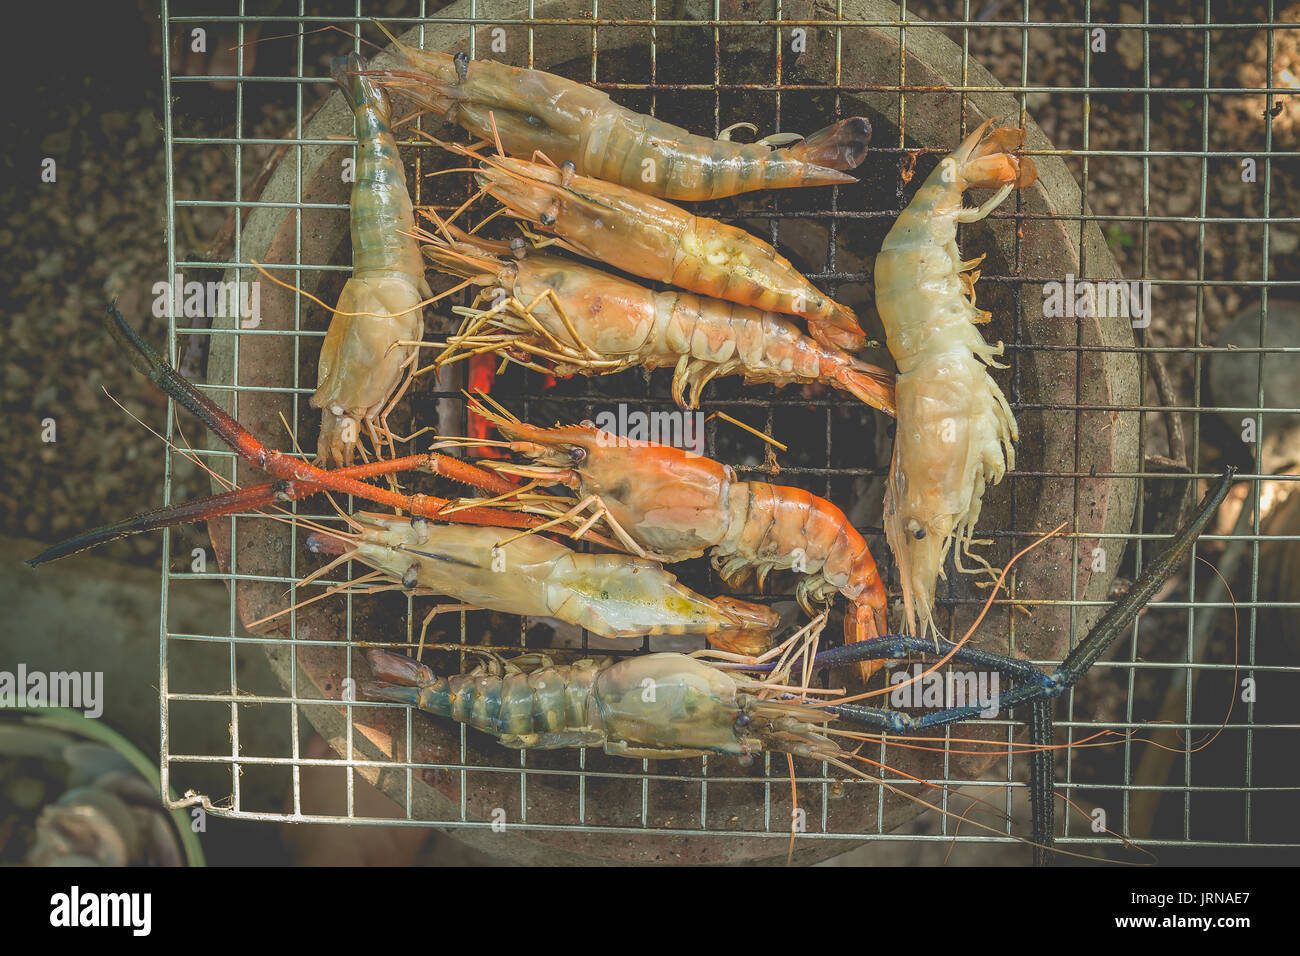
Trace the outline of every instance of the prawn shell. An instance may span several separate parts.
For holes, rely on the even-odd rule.
[[[713,377],[740,374],[747,383],[819,383],[843,390],[870,405],[893,415],[892,375],[805,336],[792,320],[776,313],[674,290],[655,292],[633,282],[566,259],[531,252],[523,261],[505,260],[508,248],[449,228],[455,238],[449,242],[434,237],[424,248],[438,266],[477,283],[494,284],[510,290],[519,304],[491,316],[492,325],[519,337],[499,345],[503,354],[523,344],[544,351],[556,374],[609,375],[636,364],[646,368],[674,367],[672,394],[682,408],[697,408],[702,389]],[[570,352],[557,355],[556,343]]]
[[[345,285],[323,344],[318,369],[318,387],[311,399],[312,407],[324,409],[342,408],[344,414],[360,420],[377,415],[400,381],[404,365],[414,350],[413,346],[393,347],[396,342],[418,340],[423,335],[423,317],[418,305],[422,300],[420,292],[407,277],[400,275],[353,275]]]
[[[474,712],[474,702],[479,679],[474,675],[459,674],[448,677],[448,690],[450,706],[449,716],[458,722],[472,724]]]
[[[726,502],[733,478],[728,468],[710,459],[670,446],[632,441],[601,431],[581,467],[583,494],[599,494],[615,519],[646,549],[672,562],[699,556],[725,537],[732,517]]]
[[[560,238],[564,246],[584,256],[648,279],[670,283],[685,290],[746,306],[805,317],[814,339],[847,348],[859,348],[866,340],[852,312],[819,290],[769,244],[739,228],[709,218],[696,216],[664,200],[634,192],[622,186],[507,157],[485,158],[475,176],[479,184],[507,208],[512,216],[540,224]]]
[[[724,673],[697,660],[678,654],[652,654],[621,661],[603,670],[595,682],[595,693],[607,739],[636,745],[653,741],[655,746],[667,749],[682,748],[734,754],[746,753],[735,727],[740,711],[736,701],[736,684]]]
[[[988,344],[975,326],[989,317],[974,305],[974,285],[956,243],[957,223],[984,216],[1011,188],[1032,182],[1033,165],[1009,153],[1023,140],[1018,132],[1001,128],[985,139],[991,122],[983,123],[930,174],[887,235],[875,263],[876,302],[899,373],[894,384],[898,418],[885,501],[884,530],[900,571],[907,631],[923,634],[933,628],[934,586],[952,547],[967,553],[985,491],[1014,466],[1015,420],[1004,394],[989,373],[1003,347]],[[962,198],[966,186],[997,187],[1002,190],[976,211],[964,210]]]
[[[536,709],[538,705],[536,691],[532,681],[532,675],[518,672],[506,675],[501,681],[499,704],[496,721],[500,734],[523,734],[532,733],[537,726]],[[539,678],[544,685],[546,678]]]
[[[430,525],[419,531],[403,520],[364,515],[355,519],[362,529],[352,556],[405,585],[453,597],[467,604],[505,613],[560,620],[607,638],[638,638],[660,634],[701,637],[730,644],[740,640],[761,651],[769,647],[780,616],[767,607],[731,600],[719,602],[693,592],[655,561],[626,555],[578,554],[559,542],[535,534],[509,539],[513,533],[500,528],[453,525]]]
[[[354,114],[357,140],[356,176],[349,199],[353,275],[344,287],[323,344],[312,406],[323,410],[317,453],[321,460],[342,466],[352,462],[361,421],[373,425],[400,383],[405,364],[414,355],[414,346],[395,347],[398,341],[418,341],[424,334],[420,304],[429,294],[419,245],[412,235],[415,228],[413,208],[405,183],[405,173],[391,129],[391,105],[387,95],[365,71],[366,62],[355,53],[335,59],[333,74]]]
[[[519,715],[520,722],[530,730],[521,732],[558,732],[564,728],[566,720],[572,716],[566,705],[566,684],[558,678],[554,670],[548,668],[521,676],[527,689],[527,696],[520,690],[521,704],[526,701],[527,712]],[[582,710],[585,716],[585,706]]]
[[[743,143],[698,136],[681,127],[619,105],[604,92],[548,72],[511,66],[489,60],[471,60],[459,67],[446,53],[419,50],[398,42],[397,57],[402,68],[375,74],[381,84],[398,90],[483,140],[500,143],[509,155],[528,157],[539,151],[558,166],[569,160],[585,175],[617,183],[640,192],[673,199],[697,201],[721,198],[752,190],[852,183],[854,178],[840,171],[861,164],[871,135],[870,123],[863,116],[844,119],[788,148],[771,149],[766,143]]]

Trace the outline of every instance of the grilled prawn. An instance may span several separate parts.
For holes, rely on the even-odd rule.
[[[632,282],[564,258],[533,252],[521,259],[511,257],[506,246],[453,230],[450,242],[431,236],[424,252],[443,270],[469,279],[511,295],[505,306],[482,310],[449,344],[440,361],[449,360],[455,351],[495,351],[527,364],[546,363],[548,370],[563,376],[608,374],[637,366],[649,368],[673,367],[672,395],[681,407],[697,408],[703,388],[715,377],[739,374],[747,381],[778,384],[819,383],[838,388],[889,414],[893,413],[892,375],[832,347],[826,347],[803,335],[793,322],[777,314],[682,292],[654,292]]]
[[[866,340],[853,312],[816,288],[770,245],[739,228],[705,217],[696,216],[664,200],[638,193],[625,187],[577,174],[570,163],[561,168],[500,156],[483,157],[458,145],[448,147],[483,162],[475,174],[481,188],[504,205],[511,216],[537,224],[555,235],[559,246],[643,278],[669,283],[687,291],[754,308],[804,317],[812,337],[822,344],[852,351],[862,348]]]
[[[676,562],[711,553],[712,563],[724,580],[737,585],[756,571],[760,589],[772,569],[790,569],[802,575],[795,596],[807,613],[838,591],[849,601],[844,624],[846,640],[859,642],[886,633],[886,593],[865,540],[837,506],[800,488],[737,481],[730,467],[674,447],[622,438],[588,424],[544,429],[505,419],[478,405],[476,411],[495,423],[513,451],[531,460],[528,465],[494,465],[500,471],[564,484],[595,505],[616,533],[663,561]]]
[[[423,335],[422,302],[431,297],[418,244],[409,234],[416,228],[403,170],[390,127],[390,105],[386,93],[362,72],[366,63],[353,53],[334,62],[333,73],[356,117],[358,148],[357,174],[350,198],[353,274],[343,289],[321,349],[316,390],[310,404],[322,410],[322,426],[318,442],[318,457],[328,463],[351,464],[362,422],[373,432],[415,352],[414,346],[396,343],[418,341]]]
[[[485,663],[466,673],[439,678],[425,665],[385,650],[370,649],[365,654],[377,680],[360,682],[359,690],[365,697],[407,704],[438,716],[447,717],[493,735],[506,747],[534,749],[598,747],[615,756],[658,759],[697,756],[709,753],[748,756],[772,750],[829,761],[860,776],[839,746],[818,731],[835,716],[794,702],[763,698],[763,682],[735,676],[693,657],[674,653],[657,653],[614,661],[608,658],[579,660],[569,665],[556,665],[546,655],[534,654],[507,660],[485,653]]]
[[[773,609],[728,597],[706,598],[685,587],[655,562],[625,554],[580,553],[540,535],[517,536],[502,528],[441,524],[365,513],[352,518],[356,534],[318,533],[308,538],[308,548],[319,553],[342,554],[378,570],[407,589],[448,596],[473,606],[512,614],[552,618],[587,629],[603,638],[637,638],[653,635],[703,636],[715,647],[752,656],[767,650],[781,618]]]
[[[603,92],[549,73],[409,47],[393,39],[399,68],[373,72],[377,80],[387,88],[400,91],[422,106],[489,142],[498,139],[508,154],[529,158],[538,150],[557,163],[572,162],[583,175],[610,181],[638,191],[675,200],[708,200],[754,190],[851,183],[855,179],[839,170],[853,169],[864,160],[872,130],[865,117],[846,118],[792,146],[774,149],[768,144],[799,138],[779,134],[751,145],[710,139],[617,105]]]
[[[1005,396],[987,370],[1003,352],[1002,342],[990,346],[975,327],[991,316],[974,305],[978,260],[963,262],[955,241],[958,223],[982,220],[1014,189],[1027,187],[1037,176],[1032,161],[1014,154],[1023,141],[1023,130],[1002,127],[989,133],[991,119],[976,129],[930,175],[889,232],[875,263],[876,302],[898,370],[896,382],[897,428],[886,493],[884,521],[887,539],[899,565],[907,623],[912,633],[931,631],[935,581],[955,540],[954,561],[961,571],[960,552],[971,555],[972,535],[986,487],[999,482],[1007,469],[1013,467],[1017,426]],[[977,207],[964,208],[961,195],[970,188],[997,188],[996,194]]]

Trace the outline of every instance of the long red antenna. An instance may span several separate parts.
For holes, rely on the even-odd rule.
[[[400,494],[357,480],[400,468],[391,462],[328,471],[286,453],[269,448],[179,374],[126,321],[113,302],[109,307],[106,326],[139,372],[201,420],[234,451],[251,464],[282,481],[273,484],[230,492],[172,508],[151,512],[71,538],[27,562],[32,566],[44,563],[124,535],[270,504],[326,490],[349,495],[435,520],[450,502],[437,496]],[[505,478],[443,456],[419,455],[397,460],[405,464],[413,459],[420,465],[436,462],[436,472],[501,495],[517,487]],[[539,516],[487,507],[471,507],[456,511],[454,521],[461,523],[522,529],[536,528],[547,520]]]

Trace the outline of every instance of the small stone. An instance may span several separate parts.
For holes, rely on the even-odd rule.
[[[136,114],[136,119],[140,132],[140,143],[147,148],[151,148],[158,142],[160,135],[157,119],[152,111],[147,109],[142,109]]]
[[[1141,30],[1121,30],[1112,47],[1120,57],[1127,69],[1134,71],[1141,69],[1143,61],[1143,43]],[[1139,23],[1143,20],[1141,13],[1135,6],[1126,3],[1120,5],[1120,21],[1127,23]]]
[[[128,129],[129,121],[127,114],[115,111],[100,113],[99,121],[100,127],[106,137],[112,140],[116,139],[120,133]]]
[[[61,275],[64,268],[64,258],[62,252],[56,251],[40,257],[33,271],[36,277],[43,280],[51,280]]]
[[[1275,254],[1288,255],[1295,253],[1300,246],[1300,236],[1274,227],[1269,232],[1270,250]]]
[[[69,150],[71,142],[71,130],[65,129],[48,133],[41,141],[41,149],[47,156],[60,157],[66,155]]]

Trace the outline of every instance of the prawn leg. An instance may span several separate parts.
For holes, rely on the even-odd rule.
[[[322,489],[314,484],[288,480],[281,481],[225,492],[147,512],[73,536],[55,545],[25,563],[33,567],[87,550],[107,542],[136,534],[214,518],[239,512],[255,511],[280,505],[318,493]],[[360,479],[416,468],[426,464],[427,456],[420,455],[340,469],[336,474]]]
[[[1003,186],[991,197],[983,203],[976,207],[964,208],[957,214],[957,221],[963,223],[971,223],[979,221],[985,218],[1007,198],[1016,186],[1012,182]]]
[[[1079,681],[1097,661],[1128,629],[1139,612],[1190,555],[1193,547],[1226,496],[1237,471],[1230,467],[1201,501],[1188,523],[1175,534],[1168,547],[1150,563],[1121,599],[1114,603],[1054,670],[1048,674],[1026,661],[976,648],[906,636],[891,636],[821,652],[814,659],[813,667],[825,667],[871,659],[896,659],[913,656],[939,657],[981,668],[996,670],[1015,681],[1011,689],[999,695],[995,705],[999,711],[1028,705],[1030,738],[1035,748],[1031,754],[1030,781],[1034,820],[1035,864],[1043,864],[1049,859],[1053,833],[1055,767],[1051,702]],[[830,704],[826,709],[852,722],[897,734],[917,733],[981,716],[988,708],[983,705],[964,705],[915,717],[880,708],[851,704]]]
[[[415,660],[418,661],[422,660],[426,644],[427,628],[438,614],[459,611],[469,611],[476,610],[477,606],[470,604],[458,603],[456,604],[439,604],[434,606],[425,616],[422,622]]]
[[[106,323],[112,336],[126,352],[134,367],[160,389],[192,413],[245,461],[276,478],[305,482],[321,489],[354,496],[428,518],[438,518],[440,511],[449,502],[437,497],[401,495],[315,466],[299,458],[267,447],[175,370],[125,319],[113,303],[109,308]],[[537,516],[488,508],[458,510],[457,520],[465,523],[527,528],[543,523]]]

